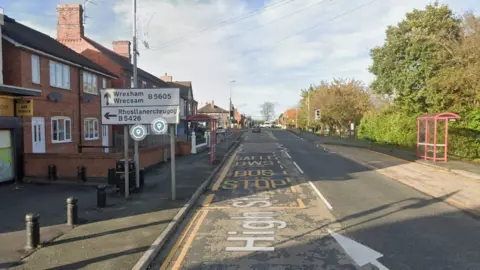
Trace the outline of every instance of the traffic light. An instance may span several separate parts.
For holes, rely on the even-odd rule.
[[[317,121],[321,119],[321,113],[320,109],[316,109],[315,112],[315,120]]]

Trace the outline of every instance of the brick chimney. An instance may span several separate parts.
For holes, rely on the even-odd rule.
[[[69,40],[73,41],[82,39],[84,35],[83,16],[83,7],[79,4],[61,4],[57,6],[57,16],[58,20],[57,25],[57,40],[61,41],[64,40]]]
[[[113,41],[112,43],[113,51],[119,55],[124,57],[131,61],[131,54],[130,50],[131,42],[126,40],[122,40],[120,41]]]
[[[173,78],[172,76],[168,76],[166,72],[165,75],[161,76],[160,77],[161,80],[165,82],[172,82]]]

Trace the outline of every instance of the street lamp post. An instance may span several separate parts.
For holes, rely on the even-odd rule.
[[[233,83],[237,82],[235,80],[231,80],[233,81],[230,81],[230,97],[229,101],[230,99],[229,106],[229,128],[232,128],[232,93]]]

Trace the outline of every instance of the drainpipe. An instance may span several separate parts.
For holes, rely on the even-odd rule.
[[[81,111],[82,104],[81,99],[82,101],[82,94],[81,96],[83,89],[82,90],[83,82],[83,72],[80,67],[79,69],[78,67],[78,124],[79,128],[78,135],[79,142],[78,143],[78,153],[82,153],[84,148],[80,147],[82,144],[82,131],[83,127],[82,122],[82,109]]]

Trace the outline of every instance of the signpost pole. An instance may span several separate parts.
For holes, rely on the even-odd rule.
[[[175,156],[175,125],[173,124],[174,125],[170,125],[170,136],[171,164],[171,186],[172,200],[176,200],[176,183]]]
[[[136,22],[136,0],[133,0],[132,5],[133,3],[133,53],[132,57],[133,65],[133,88],[137,89],[138,85],[137,72],[137,40],[136,33],[137,35]],[[134,152],[135,172],[136,188],[138,189],[140,185],[140,175],[139,152],[139,143],[136,139],[134,142]]]
[[[124,176],[125,184],[125,199],[128,199],[129,197],[129,171],[128,148],[128,138],[129,134],[128,125],[124,125],[124,160],[125,178]]]

